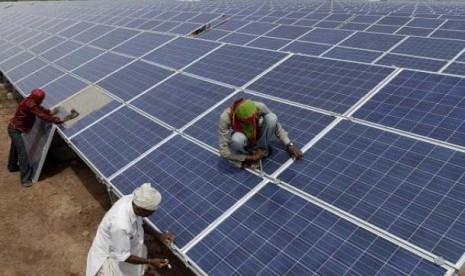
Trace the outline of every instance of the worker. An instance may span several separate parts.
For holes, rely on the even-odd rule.
[[[115,203],[106,214],[99,226],[94,240],[88,254],[86,276],[134,276],[144,275],[145,267],[147,265],[159,268],[166,266],[170,267],[167,259],[147,258],[147,249],[144,243],[144,231],[142,225],[142,218],[152,215],[158,208],[161,202],[162,197],[158,190],[152,187],[150,183],[145,183],[135,189],[131,195],[124,196]],[[166,244],[171,244],[174,240],[174,236],[171,232],[167,231],[159,235],[159,239]]]
[[[41,104],[46,96],[44,91],[40,89],[34,89],[19,105],[13,117],[10,121],[8,127],[8,134],[11,139],[11,145],[9,155],[8,163],[7,167],[10,172],[20,171],[21,185],[24,187],[30,187],[32,184],[32,170],[29,164],[26,148],[21,135],[30,131],[34,124],[36,116],[47,122],[58,124],[61,124],[76,117],[80,114],[73,109],[70,114],[61,119],[54,115],[59,111],[59,107],[52,110],[44,108]]]
[[[297,160],[302,157],[302,153],[290,140],[287,133],[279,122],[276,115],[269,110],[265,104],[248,99],[242,98],[237,100],[221,114],[219,124],[219,141],[220,155],[238,167],[256,169],[260,168],[260,160],[270,155],[272,150],[268,143],[274,133],[282,143],[293,159]]]

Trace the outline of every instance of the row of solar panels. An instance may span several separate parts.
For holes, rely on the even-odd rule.
[[[464,242],[461,236],[464,206],[463,143],[464,129],[462,115],[465,82],[463,78],[410,71],[401,71],[387,67],[295,55],[145,32],[135,36],[134,30],[119,29],[109,40],[89,36],[89,44],[111,45],[119,35],[131,34],[132,39],[116,39],[120,55],[71,41],[60,44],[78,44],[76,49],[63,47],[47,51],[49,45],[40,43],[19,55],[41,55],[11,70],[0,68],[23,94],[27,94],[27,85],[44,86],[48,93],[46,105],[51,106],[74,94],[92,82],[108,91],[115,98],[109,104],[62,132],[76,149],[102,177],[125,195],[142,182],[158,183],[165,199],[160,212],[151,219],[158,227],[177,232],[179,249],[203,271],[212,274],[268,274],[339,275],[344,273],[362,275],[444,275],[445,269],[432,263],[431,256],[444,256],[449,266],[460,265]],[[286,153],[277,144],[274,156],[263,163],[265,171],[279,186],[251,173],[234,169],[219,157],[210,146],[217,143],[216,127],[219,115],[233,98],[247,96],[264,102],[275,111],[297,145],[307,150],[304,160],[291,164]],[[405,249],[421,248],[419,256]],[[235,89],[244,86],[246,94]],[[353,115],[353,122],[342,119]],[[147,53],[141,60],[125,56],[139,57]],[[0,64],[8,68],[16,63]],[[345,214],[343,219],[334,214]]]

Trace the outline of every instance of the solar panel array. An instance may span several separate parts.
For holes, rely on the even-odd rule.
[[[0,3],[0,70],[24,97],[35,86],[47,90],[46,107],[59,105],[90,85],[98,86],[113,99],[109,103],[67,128],[61,127],[59,132],[98,175],[120,195],[128,194],[143,182],[152,182],[163,193],[162,207],[148,220],[155,228],[172,230],[178,236],[174,250],[197,274],[228,275],[450,275],[464,263],[465,195],[465,100],[465,4],[451,3],[272,0],[274,1],[162,1],[39,2]],[[219,157],[217,127],[220,114],[239,96],[265,103],[278,117],[295,145],[304,150],[303,160],[293,161],[279,141],[271,141],[274,151],[263,163],[263,172],[238,169]]]

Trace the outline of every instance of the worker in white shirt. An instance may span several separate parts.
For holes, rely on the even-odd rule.
[[[147,259],[147,249],[144,243],[144,231],[142,225],[142,218],[147,217],[153,214],[160,204],[162,197],[158,190],[152,187],[149,183],[145,183],[134,190],[133,194],[124,196],[116,202],[106,214],[99,226],[95,237],[88,254],[86,276],[137,276],[144,275],[146,265],[160,268],[165,266],[169,266],[168,259]],[[167,231],[160,235],[160,241],[170,244],[174,241],[174,235]]]

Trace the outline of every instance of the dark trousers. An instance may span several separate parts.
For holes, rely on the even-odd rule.
[[[8,134],[10,137],[12,142],[11,143],[8,162],[8,169],[11,171],[15,170],[19,166],[20,173],[21,179],[21,183],[26,183],[31,181],[32,170],[29,164],[28,159],[26,148],[23,139],[21,135],[21,131],[14,129],[8,128]]]

